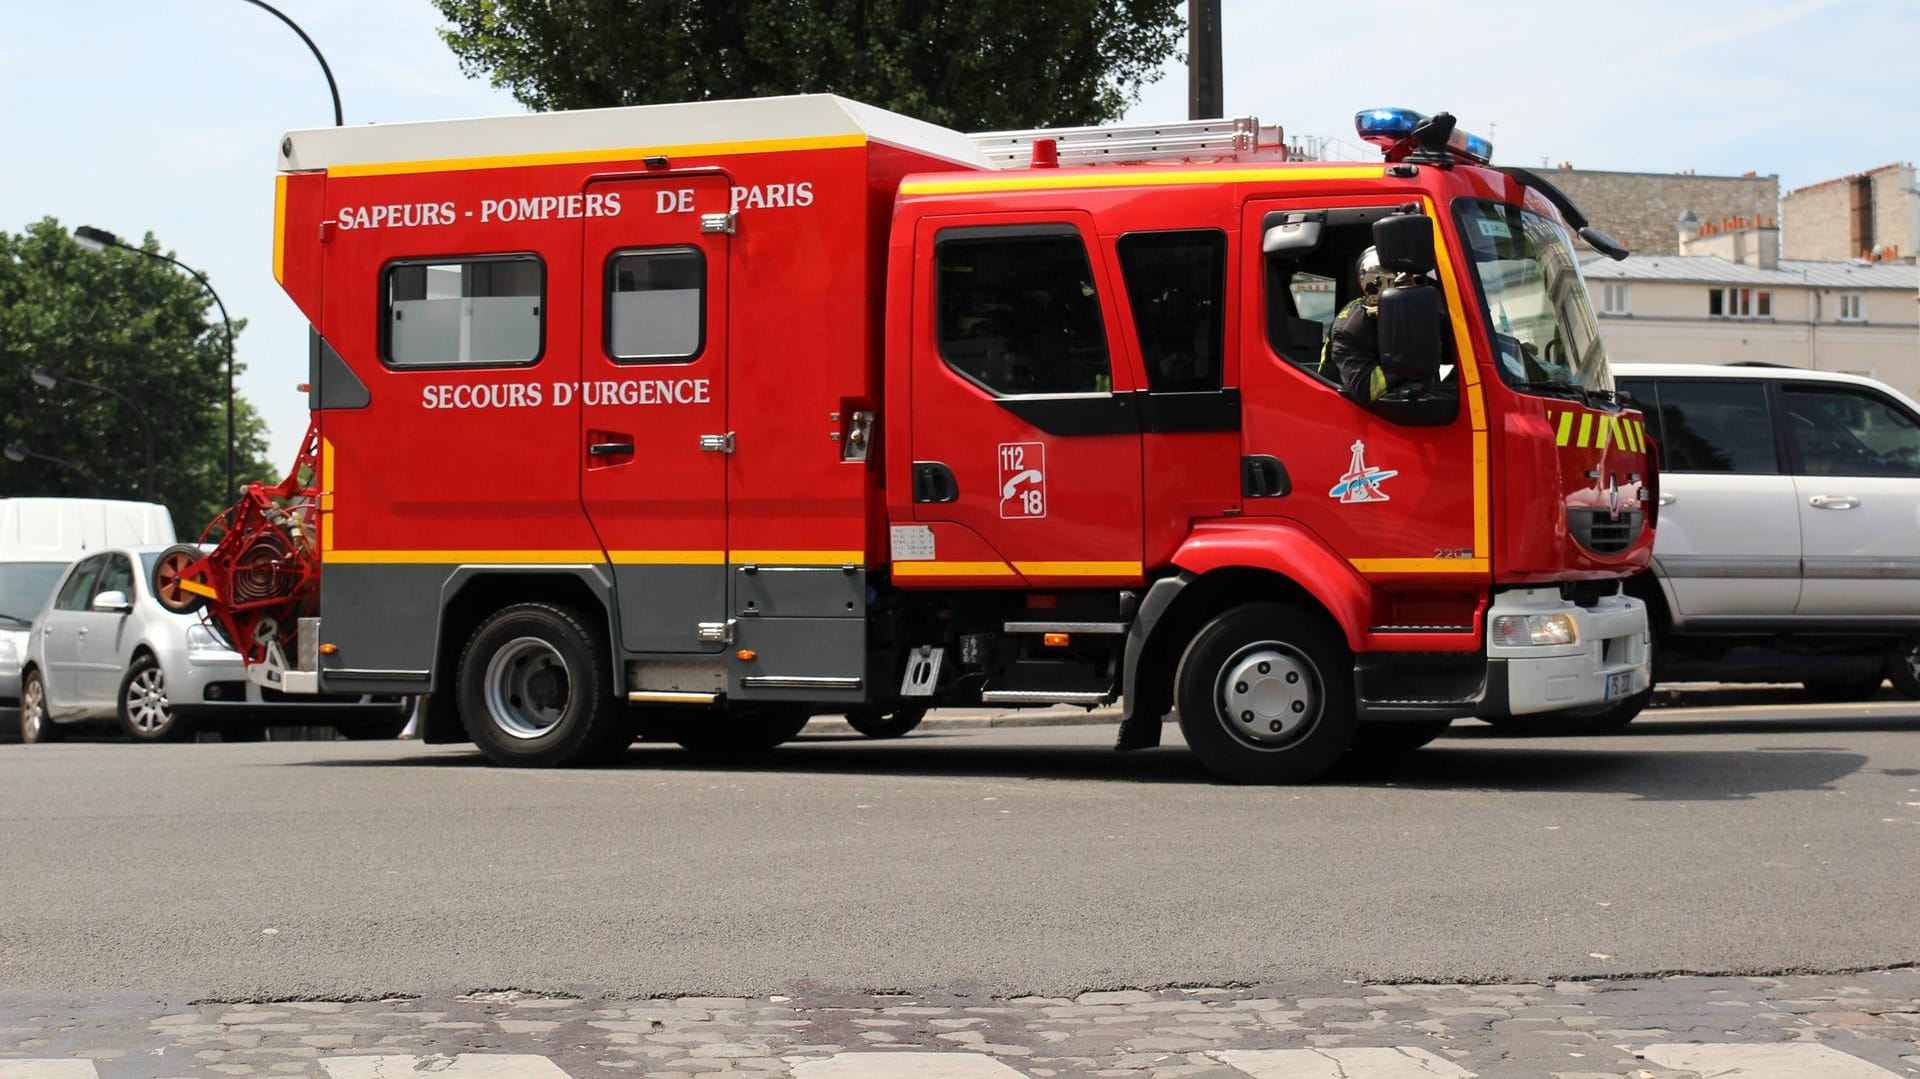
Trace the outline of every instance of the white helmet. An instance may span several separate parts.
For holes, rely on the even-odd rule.
[[[1356,264],[1356,272],[1357,282],[1362,292],[1371,295],[1377,295],[1393,282],[1394,275],[1382,270],[1376,247],[1369,246],[1360,255]]]

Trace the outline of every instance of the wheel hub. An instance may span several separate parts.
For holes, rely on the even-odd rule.
[[[571,680],[564,659],[548,641],[528,636],[511,640],[490,658],[484,676],[484,694],[489,717],[498,728],[511,737],[527,741],[550,733],[561,721],[569,704]]]
[[[1278,745],[1293,741],[1317,720],[1320,710],[1320,690],[1313,667],[1304,658],[1276,641],[1246,647],[1224,666],[1217,694],[1223,720],[1236,736],[1260,746]]]

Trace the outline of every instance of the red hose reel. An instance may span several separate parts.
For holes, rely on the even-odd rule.
[[[265,664],[270,682],[287,667],[286,656],[295,649],[299,618],[316,613],[320,563],[315,535],[321,491],[317,487],[320,449],[318,429],[310,425],[292,470],[278,485],[248,484],[239,503],[215,519],[202,535],[200,545],[181,544],[164,551],[154,567],[152,585],[156,600],[166,609],[182,614],[205,610],[211,623],[251,669]]]

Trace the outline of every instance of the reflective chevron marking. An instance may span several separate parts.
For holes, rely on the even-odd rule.
[[[1220,1061],[1257,1079],[1473,1079],[1476,1075],[1423,1048],[1405,1047],[1372,1048],[1302,1049],[1217,1051],[1210,1054]]]
[[[1636,1051],[1644,1058],[1664,1068],[1695,1072],[1720,1079],[1900,1079],[1896,1073],[1831,1047],[1812,1043],[1797,1042],[1770,1044],[1657,1044]]]

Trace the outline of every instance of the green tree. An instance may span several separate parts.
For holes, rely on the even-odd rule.
[[[168,506],[182,535],[194,535],[229,503],[225,492],[225,332],[204,287],[164,262],[124,250],[89,251],[77,244],[55,220],[47,217],[15,235],[0,230],[0,436],[0,443],[27,445],[34,453],[75,463],[84,473],[35,457],[19,463],[0,458],[0,494],[143,498],[147,430],[126,401],[67,383],[44,389],[31,380],[32,369],[41,365],[124,394],[145,416],[152,427],[155,499]],[[264,425],[247,401],[236,400],[237,482],[270,477]],[[157,240],[149,233],[142,246],[158,251]]]
[[[1093,124],[1117,118],[1174,53],[1184,26],[1177,0],[602,0],[433,0],[451,26],[441,32],[469,75],[486,77],[538,111],[828,91],[962,130]]]

